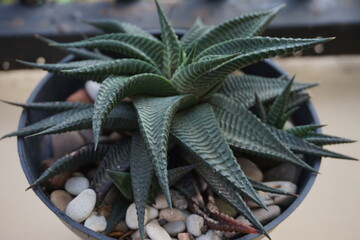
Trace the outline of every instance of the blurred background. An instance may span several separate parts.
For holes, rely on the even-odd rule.
[[[247,12],[266,9],[285,3],[286,7],[282,10],[263,35],[283,37],[337,37],[327,45],[319,45],[307,51],[297,53],[293,56],[274,59],[282,68],[301,82],[319,82],[320,86],[311,90],[312,100],[322,123],[327,125],[323,130],[326,134],[337,135],[356,140],[360,139],[360,51],[360,2],[356,0],[216,0],[162,0],[161,3],[175,28],[182,30],[188,29],[198,15],[207,24],[215,24]],[[64,0],[0,0],[0,99],[21,102],[25,102],[32,90],[47,72],[39,70],[29,70],[16,63],[15,58],[40,63],[55,63],[66,55],[62,52],[48,47],[42,42],[33,37],[37,34],[59,41],[71,41],[98,34],[96,30],[84,24],[82,19],[94,19],[113,18],[134,23],[150,31],[159,28],[153,0],[124,1]],[[279,240],[321,239],[332,240],[344,239],[353,240],[360,240],[360,234],[357,230],[360,211],[360,173],[360,166],[358,162],[324,158],[321,165],[320,174],[308,196],[296,211],[271,233],[272,239]],[[62,239],[70,240],[78,238],[61,223],[31,191],[23,191],[29,185],[22,172],[17,153],[16,138],[0,140],[0,170],[1,201],[0,208],[0,239],[14,240],[21,239]],[[0,136],[16,129],[21,110],[17,108],[0,103]],[[360,143],[335,146],[327,148],[360,159]]]

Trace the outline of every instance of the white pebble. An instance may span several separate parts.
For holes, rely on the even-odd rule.
[[[136,209],[135,203],[132,203],[128,208],[126,214],[125,221],[127,226],[132,229],[138,229],[138,222],[137,218]],[[144,224],[145,224],[150,220],[156,218],[158,215],[158,210],[155,208],[148,206],[145,210],[144,220]]]
[[[89,188],[89,180],[85,177],[72,177],[68,179],[65,184],[65,190],[69,193],[75,196],[76,196],[86,189]]]
[[[90,81],[92,80],[85,82],[85,89],[91,99],[94,101],[96,100],[97,94],[100,87],[100,84],[94,81]]]
[[[179,209],[184,210],[188,208],[188,203],[186,199],[182,194],[177,191],[173,190],[170,190],[172,202],[174,207],[175,208]]]
[[[182,221],[177,221],[175,222],[170,222],[164,225],[163,228],[173,237],[177,236],[177,234],[185,231],[186,227],[184,222]]]
[[[201,229],[203,228],[204,224],[204,219],[200,216],[196,214],[192,214],[187,218],[186,223],[187,231],[196,237],[200,236],[202,234]]]
[[[106,229],[107,223],[105,217],[95,212],[93,212],[85,221],[84,226],[96,232],[102,232]]]
[[[190,215],[188,211],[182,210],[181,210],[174,208],[171,211],[168,207],[167,209],[164,209],[160,210],[159,217],[164,219],[169,222],[180,221],[184,221],[184,223],[189,215]]]
[[[155,208],[160,209],[164,209],[169,207],[165,196],[166,195],[162,194],[158,196],[157,196],[155,200],[155,205],[153,205]]]
[[[170,235],[166,232],[164,228],[161,227],[156,219],[155,219],[151,221],[145,226],[145,229],[147,233],[151,240],[171,240],[171,239]]]
[[[81,222],[85,220],[92,212],[94,208],[96,201],[96,194],[94,190],[91,189],[87,189],[83,191],[68,204],[65,212],[67,216],[68,216],[77,222]]]
[[[264,182],[264,184],[271,187],[276,188],[280,190],[294,194],[296,193],[297,188],[296,184],[293,183],[288,181],[274,181],[270,182]],[[269,193],[269,195],[272,199],[273,197],[274,204],[282,206],[286,206],[290,205],[293,200],[294,202],[295,197],[291,196],[275,194],[273,193]]]

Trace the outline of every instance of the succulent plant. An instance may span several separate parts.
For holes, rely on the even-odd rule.
[[[144,239],[144,216],[146,205],[158,191],[164,194],[171,208],[170,186],[192,169],[205,180],[217,195],[223,198],[248,219],[258,231],[268,236],[262,225],[253,215],[243,199],[250,199],[261,207],[266,208],[254,189],[276,191],[247,178],[236,161],[236,156],[241,154],[271,161],[286,161],[310,171],[315,170],[296,154],[352,159],[350,157],[323,149],[321,145],[351,142],[347,139],[329,136],[316,132],[319,125],[296,126],[283,131],[284,123],[289,120],[300,104],[308,100],[308,96],[303,90],[317,85],[300,83],[286,77],[271,78],[241,74],[235,71],[270,57],[285,55],[329,41],[332,38],[300,39],[264,37],[258,36],[282,7],[241,16],[216,26],[208,26],[198,20],[180,40],[156,1],[161,29],[160,39],[131,24],[111,20],[87,21],[107,33],[72,43],[59,43],[43,38],[50,45],[64,50],[76,56],[77,61],[54,64],[38,64],[20,61],[27,65],[43,69],[50,72],[80,79],[98,81],[101,85],[94,104],[59,102],[49,102],[25,104],[15,104],[26,108],[52,112],[51,116],[2,137],[18,136],[23,137],[44,135],[93,128],[94,143],[83,147],[61,158],[41,175],[30,187],[36,187],[58,173],[95,162],[100,163],[92,184],[101,201],[113,182],[120,190],[110,218],[117,220],[124,216],[125,203],[131,198],[136,204],[140,233]],[[123,138],[115,143],[99,141],[103,129],[123,133]],[[174,148],[180,149],[176,168],[168,168],[169,151]]]

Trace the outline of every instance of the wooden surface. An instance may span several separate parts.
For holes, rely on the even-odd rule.
[[[360,162],[324,158],[322,163],[319,176],[309,194],[300,207],[284,222],[270,234],[273,240],[291,240],[316,239],[336,240],[340,239],[353,240],[360,239],[358,228],[360,209],[360,193],[359,189],[360,179]],[[329,124],[324,129],[324,133],[343,136],[354,139],[360,139],[360,128],[358,122],[360,115],[360,56],[349,56],[345,57],[299,58],[288,58],[275,60],[291,74],[295,74],[298,81],[307,82],[320,82],[320,86],[312,90],[313,101],[321,120],[322,124]],[[22,172],[17,155],[16,138],[0,140],[0,150],[1,154],[0,167],[2,171],[0,175],[1,196],[0,213],[0,239],[13,240],[23,239],[32,240],[43,240],[47,239],[58,240],[79,239],[61,223],[31,191],[24,191],[28,184]],[[18,71],[0,72],[0,98],[12,101],[25,101],[34,87],[45,74],[45,72],[34,70],[20,70]],[[20,109],[0,103],[0,136],[17,128]],[[359,143],[330,147],[329,149],[360,158]]]

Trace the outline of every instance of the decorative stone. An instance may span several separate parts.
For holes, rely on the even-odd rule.
[[[175,209],[176,208],[182,210],[184,210],[188,208],[188,203],[185,197],[180,193],[179,192],[174,190],[170,190],[171,195],[172,203]]]
[[[73,172],[71,176],[74,177],[84,177],[85,175],[83,173],[79,172]]]
[[[126,224],[124,220],[120,221],[114,228],[113,231],[117,232],[121,232],[124,233],[129,231],[129,229]]]
[[[137,218],[136,209],[135,203],[132,203],[128,208],[126,213],[125,220],[127,226],[132,229],[138,229],[138,222]],[[144,220],[144,224],[145,224],[150,220],[156,218],[158,215],[158,210],[155,208],[148,206],[147,206],[145,210]]]
[[[297,183],[301,171],[300,167],[298,167],[292,164],[288,163],[281,163],[275,167],[270,169],[265,172],[264,177],[264,181],[268,182],[269,181],[288,181],[293,183]]]
[[[191,214],[187,219],[186,221],[186,225],[187,231],[191,234],[196,237],[200,236],[202,233],[201,229],[203,228],[204,224],[204,219],[200,216],[196,214]]]
[[[166,195],[162,194],[158,196],[157,196],[155,200],[155,205],[153,205],[155,208],[160,209],[164,209],[169,207],[165,196]]]
[[[63,190],[56,190],[52,192],[50,196],[50,201],[60,210],[64,212],[65,212],[66,208],[69,203],[73,198],[70,194]]]
[[[184,221],[184,223],[189,215],[190,215],[188,211],[176,209],[177,208],[173,208],[173,210],[171,210],[168,208],[166,209],[162,209],[159,214],[159,217],[164,219],[169,222],[180,221]]]
[[[68,216],[77,222],[81,222],[85,220],[92,212],[94,208],[96,201],[96,194],[94,190],[91,189],[87,189],[83,191],[68,204],[65,212],[67,216]]]
[[[75,196],[76,196],[82,192],[84,190],[88,188],[90,184],[88,179],[85,177],[72,177],[68,179],[65,184],[65,190],[69,193]]]
[[[190,235],[189,233],[179,233],[177,236],[178,240],[191,240]]]
[[[199,185],[199,189],[201,193],[205,192],[207,190],[208,186],[207,182],[201,177],[199,175],[198,181]]]
[[[246,158],[241,157],[236,159],[238,160],[237,161],[241,167],[241,168],[245,174],[247,176],[255,180],[255,181],[262,182],[264,177],[262,172],[257,165],[248,159]]]
[[[215,201],[216,205],[220,211],[232,217],[234,217],[238,215],[238,214],[237,210],[228,203],[228,202],[221,198],[217,197],[216,196]]]
[[[196,240],[222,240],[222,238],[218,235],[217,235],[215,231],[211,230],[208,230],[206,234],[196,238]]]
[[[97,96],[98,91],[100,87],[100,84],[94,81],[90,81],[92,80],[85,82],[85,89],[88,95],[92,101],[95,101]]]
[[[289,193],[295,194],[297,190],[297,186],[294,183],[286,181],[275,181],[271,182],[264,182],[263,184],[267,185],[267,186],[279,189]],[[295,199],[295,197],[286,195],[284,195],[276,194],[272,193],[267,194],[273,199],[274,204],[284,207],[286,207],[292,203]]]
[[[71,171],[67,171],[62,173],[61,173],[47,180],[45,186],[46,184],[47,189],[50,190],[55,189],[53,190],[64,188],[65,183],[72,173]],[[41,162],[40,168],[44,170],[51,166],[52,164],[56,162],[57,159],[55,158],[49,158],[51,159],[47,159]]]
[[[68,132],[64,133],[56,134],[51,135],[51,140],[54,158],[59,158],[69,153],[70,153],[77,148],[86,144],[83,137],[76,131],[71,131],[73,132]]]
[[[268,206],[271,205],[275,204],[273,199],[269,193],[261,191],[257,191],[257,193],[260,198],[264,204]],[[254,202],[250,200],[249,200],[246,202],[249,207],[252,208],[259,208],[259,206]]]
[[[145,226],[145,229],[147,233],[151,240],[171,240],[171,239],[170,235],[166,232],[164,228],[161,227],[156,219],[155,219],[151,221]]]
[[[106,229],[107,223],[107,222],[104,216],[101,215],[96,212],[93,212],[85,221],[84,226],[96,232],[102,232]]]
[[[80,89],[78,90],[69,96],[66,100],[66,101],[71,102],[78,102],[91,103],[93,102],[91,98],[90,98],[88,94],[85,90],[86,89]]]
[[[170,222],[164,225],[163,228],[168,232],[170,236],[174,237],[178,235],[177,234],[182,232],[185,231],[186,227],[184,222],[182,221],[178,221],[174,222]]]

